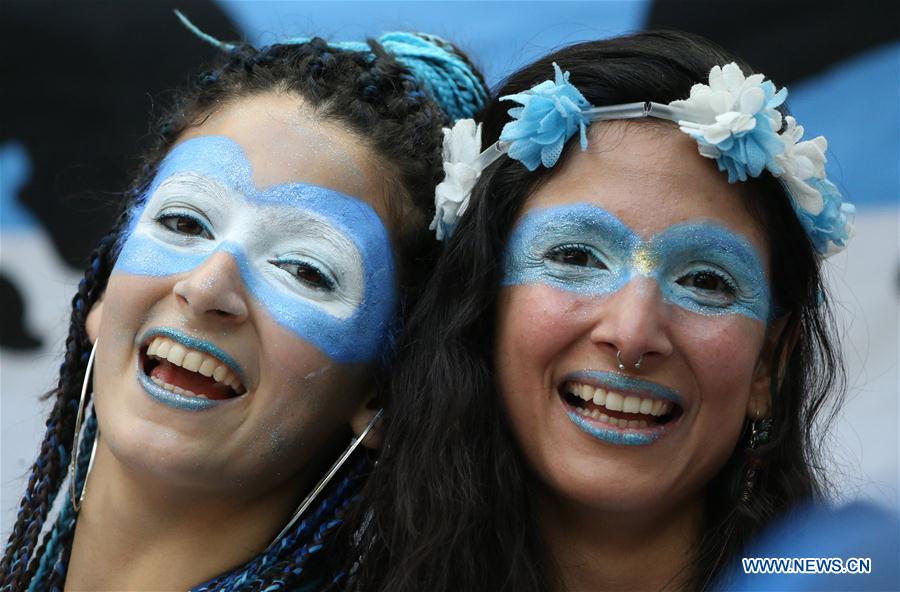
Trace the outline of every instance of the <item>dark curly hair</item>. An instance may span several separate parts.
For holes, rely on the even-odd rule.
[[[559,588],[559,572],[538,531],[529,485],[533,479],[514,439],[495,384],[494,354],[497,308],[505,246],[513,224],[529,196],[561,167],[530,172],[514,159],[502,158],[484,171],[473,191],[470,208],[457,226],[401,339],[392,373],[381,463],[363,488],[368,507],[360,523],[359,556],[350,587],[354,590],[395,592],[473,590],[526,592]],[[772,358],[771,402],[772,438],[767,444],[750,452],[741,442],[707,488],[705,522],[687,577],[692,589],[704,589],[760,528],[801,501],[827,493],[814,426],[833,417],[842,384],[842,363],[834,342],[818,257],[780,185],[770,176],[751,181],[747,209],[766,234],[770,246],[773,296],[779,316],[787,320]],[[591,104],[598,106],[647,101],[666,103],[689,96],[691,85],[706,79],[712,66],[736,61],[747,74],[751,68],[703,38],[679,32],[649,32],[606,40],[583,43],[561,49],[511,74],[494,96],[515,95],[547,79],[556,61]],[[483,135],[485,147],[497,140],[508,117],[509,104],[495,101],[485,109]],[[748,462],[759,462],[754,493],[745,503],[739,495]],[[570,140],[562,158],[571,153],[578,140]]]
[[[388,205],[396,223],[393,239],[400,272],[401,309],[416,299],[417,289],[434,256],[437,246],[427,230],[435,186],[442,176],[441,128],[449,119],[443,104],[452,98],[454,109],[478,110],[488,93],[479,74],[459,51],[435,37],[420,36],[436,50],[419,59],[429,68],[430,85],[418,77],[408,57],[402,63],[375,41],[370,40],[366,51],[346,51],[317,37],[302,43],[277,44],[259,49],[243,43],[226,52],[213,68],[202,72],[178,95],[171,110],[158,120],[151,143],[112,229],[98,244],[73,299],[70,326],[57,387],[45,396],[53,402],[38,460],[34,464],[0,566],[0,591],[9,592],[34,588],[44,590],[63,589],[75,520],[67,498],[55,523],[37,546],[50,510],[66,476],[72,446],[79,395],[91,346],[85,328],[86,316],[105,288],[120,248],[131,207],[142,197],[163,157],[184,131],[203,122],[213,111],[236,99],[270,91],[296,94],[321,119],[338,122],[355,134],[375,157],[395,198]],[[274,549],[198,588],[202,590],[289,589],[309,573],[308,567],[355,498],[359,480],[365,471],[365,460],[346,472],[309,513]],[[82,435],[81,466],[72,477],[82,483],[97,418],[90,416]],[[442,69],[439,49],[452,57],[454,69]],[[469,66],[464,84],[455,82],[454,75]],[[443,73],[440,94],[430,90]]]

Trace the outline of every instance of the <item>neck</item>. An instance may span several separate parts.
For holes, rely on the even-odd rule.
[[[248,500],[170,487],[129,470],[115,459],[101,438],[94,467],[86,485],[86,494],[78,517],[66,582],[66,590],[186,590],[244,563],[263,551],[286,523],[307,483],[292,483]]]
[[[645,511],[625,512],[602,511],[539,494],[536,498],[540,527],[557,570],[557,588],[571,592],[609,590],[625,591],[684,590],[690,586],[692,551],[699,537],[703,512],[702,500],[693,500],[679,506],[666,508],[664,512],[649,514]]]

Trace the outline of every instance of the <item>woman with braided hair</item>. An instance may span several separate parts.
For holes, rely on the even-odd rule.
[[[226,51],[219,66],[200,75],[158,127],[155,148],[147,155],[116,224],[95,251],[72,304],[71,325],[45,437],[0,566],[0,590],[168,589],[247,590],[315,589],[341,577],[322,567],[328,539],[354,500],[367,458],[328,470],[337,457],[344,459],[379,417],[374,399],[391,351],[392,335],[415,296],[436,247],[428,232],[434,187],[441,177],[441,126],[455,118],[475,115],[487,96],[480,75],[454,47],[431,36],[394,33],[364,44],[330,44],[317,38],[264,47],[218,44]],[[58,517],[47,519],[58,497]]]

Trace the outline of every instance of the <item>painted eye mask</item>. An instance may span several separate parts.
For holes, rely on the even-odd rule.
[[[289,183],[258,190],[254,184],[251,166],[238,143],[224,137],[208,136],[189,140],[175,147],[164,160],[145,197],[132,213],[130,228],[113,272],[160,277],[188,272],[219,251],[234,257],[245,287],[274,320],[340,363],[366,363],[378,357],[391,327],[395,306],[395,271],[389,236],[377,214],[367,203],[333,190],[303,183]]]
[[[666,301],[698,314],[709,315],[737,314],[765,322],[769,321],[770,295],[762,264],[754,247],[743,238],[724,227],[708,222],[685,223],[672,226],[645,241],[610,213],[591,204],[575,204],[532,211],[523,218],[513,231],[506,251],[504,285],[541,283],[572,292],[599,296],[618,291],[637,275],[653,278],[657,282]]]

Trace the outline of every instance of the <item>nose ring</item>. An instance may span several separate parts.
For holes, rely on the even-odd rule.
[[[620,356],[622,351],[617,350],[616,359],[618,366],[618,370],[625,370],[626,368],[625,364],[622,361]],[[639,358],[633,365],[634,370],[640,369],[643,357],[642,353]]]

